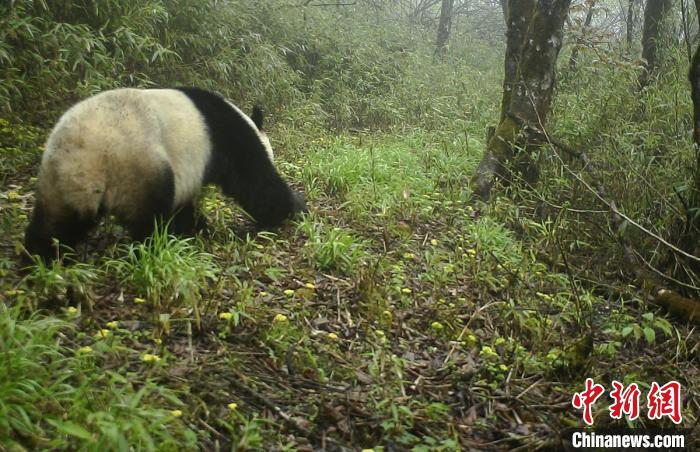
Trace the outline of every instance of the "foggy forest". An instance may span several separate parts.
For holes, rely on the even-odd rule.
[[[242,450],[314,451],[647,450],[693,450],[700,438],[700,0],[69,0],[5,0],[0,3],[0,451],[66,450],[103,451]]]

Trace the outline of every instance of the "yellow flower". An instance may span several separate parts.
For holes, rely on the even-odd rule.
[[[153,340],[155,344],[160,345],[162,344],[162,340],[159,338],[154,338]]]
[[[264,291],[262,291],[258,294],[263,297],[264,297],[268,295],[268,292]]]
[[[145,299],[139,297],[135,297],[133,300],[134,303],[140,304],[145,303]]]
[[[391,320],[393,316],[391,312],[388,310],[384,310],[381,314],[389,320]]]
[[[362,449],[362,451],[360,452],[374,452],[374,449],[370,448],[366,448],[368,449]]]
[[[408,253],[404,253],[403,256],[406,259],[412,259],[416,256],[413,253],[407,252]]]
[[[495,357],[499,355],[494,351],[492,347],[488,346],[483,346],[480,352],[480,354],[486,356],[490,356]]]
[[[78,353],[85,354],[90,353],[94,350],[89,346],[85,346],[78,349],[77,350]]]
[[[312,290],[316,288],[316,287],[313,283],[309,282],[310,283],[306,283],[305,286],[307,288],[312,289]]]
[[[338,337],[336,333],[331,332],[327,334],[328,339],[335,341],[338,340]]]
[[[7,199],[11,201],[14,201],[19,199],[19,194],[15,191],[11,191],[7,193]]]
[[[147,353],[142,355],[141,360],[145,362],[151,362],[151,363],[160,361],[161,358],[157,355]]]
[[[440,322],[436,321],[434,321],[431,325],[431,326],[434,330],[439,331],[443,329],[444,327]]]
[[[436,246],[438,245],[438,241],[435,239],[431,239],[431,242],[430,240],[431,245]]]
[[[508,371],[508,367],[506,365],[502,364],[500,364],[499,367],[499,369],[505,372]]]
[[[233,403],[229,403],[227,406],[230,411],[235,411],[237,408],[237,403],[231,402]]]
[[[381,330],[377,330],[376,333],[376,335],[380,337],[384,337],[385,335],[385,333]]]
[[[230,320],[233,316],[234,315],[230,312],[223,312],[219,314],[219,318],[223,320]]]
[[[71,306],[67,308],[66,309],[66,313],[70,315],[77,315],[78,311],[79,310],[75,307]]]
[[[181,417],[183,413],[181,410],[177,409],[175,410],[173,410],[170,412],[173,417],[177,418]]]
[[[290,289],[286,289],[285,291],[284,289],[284,294],[289,297],[293,296],[295,292],[294,290]]]
[[[281,323],[287,322],[288,320],[287,316],[286,316],[282,314],[277,314],[274,318],[274,322]]]
[[[497,346],[505,344],[507,342],[505,338],[501,337],[499,337],[495,339],[494,344]]]
[[[95,335],[96,338],[104,338],[108,337],[111,333],[112,332],[108,329],[100,329]]]
[[[413,291],[409,288],[405,287],[406,288],[402,288],[401,291],[406,294],[409,294]]]
[[[111,321],[107,323],[106,322],[106,326],[111,329],[116,329],[118,326],[119,322],[117,321]]]

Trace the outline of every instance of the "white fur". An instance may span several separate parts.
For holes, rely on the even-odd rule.
[[[76,104],[63,115],[50,135],[42,158],[39,191],[46,200],[46,208],[60,209],[71,207],[83,213],[94,215],[101,204],[107,211],[128,217],[132,213],[134,200],[150,195],[147,183],[166,165],[171,166],[175,179],[175,206],[179,205],[195,197],[201,188],[205,169],[211,154],[211,146],[204,118],[188,97],[180,91],[168,89],[143,90],[126,88],[104,92]]]

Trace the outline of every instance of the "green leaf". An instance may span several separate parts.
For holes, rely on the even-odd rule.
[[[88,441],[92,440],[92,434],[86,429],[74,423],[70,422],[64,422],[53,420],[48,420],[49,423],[55,427],[61,432],[84,440]]]
[[[644,335],[648,343],[651,344],[655,342],[655,332],[653,328],[649,327],[643,327]]]
[[[633,331],[633,327],[629,326],[625,327],[624,327],[621,332],[622,336],[625,337],[629,336],[632,332]]]

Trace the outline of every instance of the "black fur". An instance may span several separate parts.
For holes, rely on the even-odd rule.
[[[158,223],[169,220],[174,208],[175,182],[173,170],[170,166],[164,166],[161,170],[159,174],[154,175],[152,179],[148,182],[149,187],[146,191],[147,195],[144,199],[139,200],[135,200],[134,210],[134,214],[131,218],[123,219],[132,238],[138,241],[142,241],[153,233],[154,229]]]
[[[235,199],[253,218],[259,226],[265,228],[278,226],[286,219],[298,212],[305,211],[306,207],[300,196],[296,195],[282,179],[269,158],[257,133],[244,118],[221,97],[213,93],[197,88],[177,88],[189,97],[204,117],[212,144],[212,156],[205,173],[204,182],[216,184],[222,188],[225,194]],[[262,111],[258,112],[258,120],[262,126]]]
[[[177,211],[170,221],[170,231],[177,235],[190,236],[200,233],[208,234],[207,220],[198,210],[195,202],[192,202],[185,205],[177,210]]]
[[[73,247],[87,236],[105,213],[101,210],[92,218],[71,209],[61,212],[57,218],[47,218],[44,205],[41,196],[37,196],[37,203],[34,208],[31,221],[25,233],[25,247],[30,254],[36,254],[46,261],[58,257],[60,250],[55,248],[52,238],[56,238],[62,245]],[[159,174],[153,176],[149,182],[148,195],[140,200],[134,200],[133,216],[121,219],[135,240],[143,240],[152,233],[157,221],[163,221],[169,218],[173,209],[174,189],[174,175],[172,169],[166,165]]]
[[[58,218],[48,219],[45,206],[39,201],[34,207],[31,220],[25,234],[25,247],[29,253],[39,255],[44,261],[49,261],[59,256],[59,250],[54,244],[52,238],[56,238],[62,245],[72,247],[85,237],[96,224],[99,219],[81,216],[78,212],[71,209],[62,213]]]

